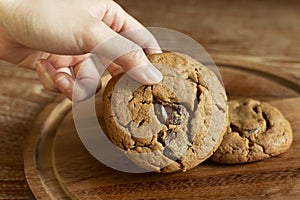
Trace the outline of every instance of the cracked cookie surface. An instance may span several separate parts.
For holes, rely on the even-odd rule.
[[[218,147],[225,132],[227,123],[227,107],[226,102],[227,98],[223,87],[214,73],[195,60],[185,55],[174,53],[151,54],[148,59],[163,73],[163,80],[158,84],[146,86],[142,85],[125,75],[120,75],[112,78],[109,82],[105,89],[103,97],[104,111],[104,119],[107,130],[107,134],[111,141],[123,150],[129,158],[142,167],[157,172],[166,172],[185,171],[196,166],[211,156],[214,150]]]
[[[241,99],[241,100],[228,101],[229,111],[230,125],[220,146],[210,159],[217,162],[230,164],[250,162],[258,161],[264,159],[284,153],[290,147],[293,138],[291,126],[278,109],[266,103],[251,99]]]

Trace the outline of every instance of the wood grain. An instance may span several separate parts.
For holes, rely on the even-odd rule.
[[[274,66],[286,68],[285,72],[292,77],[300,77],[296,70],[299,66],[299,42],[300,16],[299,9],[300,5],[299,1],[282,1],[278,0],[262,1],[257,0],[251,1],[237,1],[215,0],[211,1],[197,0],[153,0],[149,1],[127,0],[117,0],[128,12],[132,14],[147,26],[160,26],[175,29],[193,37],[199,42],[212,54],[231,56],[231,60],[247,61]],[[1,157],[0,164],[0,199],[31,199],[32,197],[26,184],[23,169],[22,147],[25,138],[32,126],[34,120],[38,114],[47,104],[53,100],[54,95],[48,93],[43,90],[34,72],[11,66],[0,62],[0,153]],[[289,184],[292,188],[295,178],[291,177]],[[286,96],[294,96],[293,91],[288,91]],[[235,87],[231,87],[230,91],[235,91]],[[274,192],[280,189],[275,187]],[[272,97],[276,95],[275,90]],[[248,89],[254,86],[249,86]]]
[[[166,0],[142,2],[138,0],[117,0],[125,9],[144,24],[151,27],[163,27],[173,29],[189,35],[199,42],[210,53],[237,55],[269,56],[273,56],[278,59],[286,57],[290,57],[290,61],[299,61],[300,49],[299,27],[300,19],[300,3],[296,0],[281,1],[277,0],[262,1],[258,0],[246,1],[236,0],[230,1],[220,0],[212,0],[208,1],[198,0]]]
[[[284,197],[291,197],[300,196],[300,154],[298,150],[300,146],[300,82],[295,82],[294,87],[290,86],[290,79],[286,79],[285,73],[265,75],[265,69],[255,68],[251,70],[253,64],[233,66],[228,63],[220,65],[220,69],[226,88],[233,88],[227,92],[230,98],[235,98],[243,96],[253,97],[266,100],[281,110],[286,117],[291,123],[294,133],[294,141],[289,151],[282,155],[260,162],[237,165],[223,165],[207,162],[185,173],[163,174],[148,173],[140,174],[133,174],[120,172],[107,167],[91,156],[82,144],[76,132],[70,105],[66,102],[61,102],[55,106],[51,105],[47,109],[54,110],[50,113],[45,110],[38,118],[25,149],[25,169],[28,182],[38,199],[54,199],[58,197],[62,199],[130,199],[176,199],[198,199],[203,198],[226,199],[246,199],[253,198],[258,199],[265,198],[280,199]],[[98,95],[97,102],[99,113],[99,121],[103,120],[101,110],[101,99]],[[247,75],[240,87],[235,87],[240,79]],[[278,83],[278,79],[283,80]],[[300,73],[300,67],[297,72]],[[68,110],[69,114],[65,116]]]
[[[27,134],[31,129],[34,120],[43,107],[53,100],[54,95],[44,91],[37,78],[36,74],[32,71],[21,69],[6,63],[1,62],[0,73],[0,152],[0,199],[32,199],[32,196],[25,181],[22,152],[24,139],[25,139]]]

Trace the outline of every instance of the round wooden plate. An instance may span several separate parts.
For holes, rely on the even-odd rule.
[[[26,179],[35,197],[42,200],[49,199],[134,199],[197,199],[201,198],[224,199],[271,197],[275,198],[300,196],[300,88],[299,79],[280,67],[265,66],[244,62],[233,62],[221,57],[219,67],[229,98],[250,97],[262,100],[266,100],[281,110],[286,117],[291,122],[294,133],[294,141],[289,151],[282,155],[260,162],[238,165],[219,165],[208,161],[191,170],[184,173],[164,174],[147,173],[141,174],[133,174],[121,172],[111,169],[102,164],[90,155],[82,144],[77,134],[73,121],[71,111],[71,103],[67,100],[60,98],[48,105],[38,117],[31,133],[24,148],[24,158]],[[102,102],[98,96],[97,106]]]

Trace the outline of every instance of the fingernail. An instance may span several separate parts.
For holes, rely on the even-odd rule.
[[[144,71],[146,72],[144,72],[147,79],[149,83],[157,83],[161,81],[163,77],[160,71],[153,66],[147,66],[147,70]]]
[[[65,67],[61,68],[60,68],[56,70],[56,73],[65,73],[71,76],[72,76],[72,73],[70,69],[71,68]]]
[[[162,53],[162,50],[158,48],[148,48],[146,50],[145,48],[145,52],[147,53],[147,55],[153,54]]]
[[[144,65],[142,66],[136,67],[130,70],[125,74],[127,74],[132,78],[138,81],[143,84],[154,84],[160,82],[162,79],[163,78],[161,72],[158,70],[152,65]]]
[[[71,82],[66,78],[67,77],[61,76],[54,81],[57,88],[61,91],[66,91],[70,88],[71,84]]]

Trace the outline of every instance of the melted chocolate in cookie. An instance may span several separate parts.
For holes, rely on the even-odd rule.
[[[156,100],[154,104],[154,107],[155,113],[158,119],[161,123],[167,125],[165,126],[169,127],[169,125],[180,125],[182,122],[183,114],[183,110],[184,108],[180,105],[173,103],[168,103],[160,101],[161,100]],[[158,135],[158,141],[164,146],[168,146],[172,140],[176,138],[177,133],[173,129],[169,129],[166,131],[161,131]]]
[[[154,104],[154,107],[155,113],[158,118],[160,122],[166,125],[180,125],[182,121],[182,113],[183,109],[182,106],[175,104],[170,104],[165,102],[157,101],[158,102]]]
[[[169,129],[166,133],[162,132],[163,131],[159,132],[158,137],[158,141],[164,146],[168,146],[172,140],[176,138],[177,133],[170,130]]]

